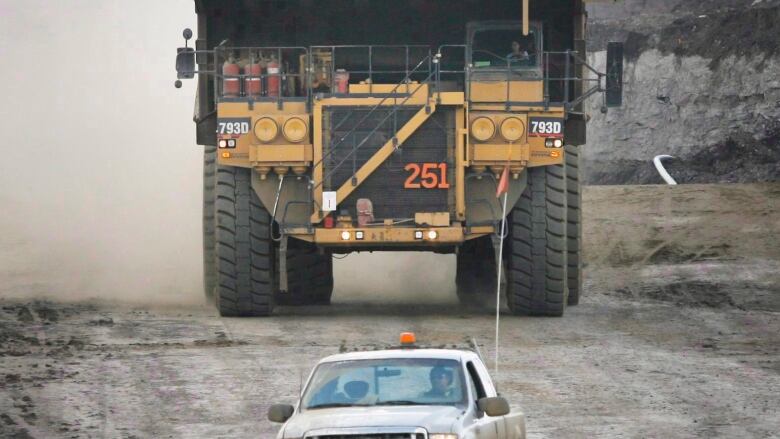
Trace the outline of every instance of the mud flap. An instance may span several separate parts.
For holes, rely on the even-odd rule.
[[[285,293],[289,291],[288,284],[287,258],[288,244],[288,236],[283,234],[281,238],[279,253],[279,291]]]

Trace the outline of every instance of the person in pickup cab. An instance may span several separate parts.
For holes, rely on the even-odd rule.
[[[453,375],[451,370],[441,367],[435,367],[431,369],[429,376],[431,384],[431,389],[427,392],[423,394],[423,397],[430,398],[435,398],[439,399],[452,397],[453,393],[452,383],[453,381]]]

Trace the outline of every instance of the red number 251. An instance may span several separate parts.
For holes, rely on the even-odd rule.
[[[409,189],[418,189],[422,188],[429,189],[449,189],[450,186],[447,180],[447,163],[424,163],[420,164],[414,163],[408,163],[404,169],[408,172],[412,172],[405,182],[404,188]]]

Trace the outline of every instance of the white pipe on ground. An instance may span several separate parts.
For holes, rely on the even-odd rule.
[[[664,155],[657,155],[653,161],[655,166],[657,170],[660,175],[668,185],[677,185],[677,183],[666,170],[663,165],[662,160],[669,159],[674,159],[674,156]]]

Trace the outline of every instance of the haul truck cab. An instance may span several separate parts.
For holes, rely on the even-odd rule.
[[[619,87],[622,62],[619,45],[612,46],[610,75],[598,73],[584,62],[584,7],[581,1],[524,3],[503,1],[424,2],[400,1],[391,9],[378,2],[345,1],[333,3],[324,15],[340,12],[367,18],[333,22],[304,8],[311,2],[260,2],[230,6],[220,2],[196,1],[200,36],[194,47],[179,48],[177,59],[178,78],[200,77],[195,119],[200,143],[207,145],[204,160],[204,260],[207,297],[214,299],[222,316],[259,316],[271,314],[275,304],[329,304],[333,288],[332,255],[364,251],[426,251],[457,254],[457,293],[462,303],[475,304],[496,287],[496,242],[503,211],[496,193],[499,179],[506,173],[508,216],[505,259],[507,304],[514,314],[561,316],[567,304],[576,304],[581,290],[579,146],[585,142],[585,117],[579,105],[590,95],[610,89],[614,96],[604,106],[618,104],[614,90]],[[408,44],[402,20],[432,25],[428,28],[407,33],[429,44]],[[274,36],[274,18],[302,24]],[[505,16],[516,7],[521,21],[469,19],[475,17]],[[327,33],[333,26],[343,30],[343,36]],[[389,24],[396,27],[396,32],[382,32]],[[596,74],[591,80],[585,73],[587,68]],[[274,11],[282,3],[292,6]]]

